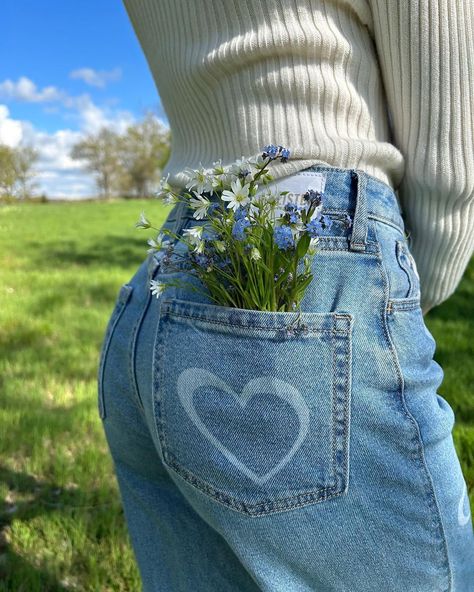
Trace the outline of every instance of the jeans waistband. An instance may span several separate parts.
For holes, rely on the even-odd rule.
[[[367,219],[371,217],[393,225],[403,232],[405,231],[404,221],[398,198],[393,188],[379,179],[360,169],[339,168],[325,165],[314,165],[290,176],[303,176],[308,172],[321,172],[325,178],[325,186],[322,199],[322,213],[348,213],[353,220],[353,228],[351,242],[351,250],[363,250],[367,234]],[[176,229],[179,229],[184,220],[193,217],[193,210],[181,201],[175,207]],[[285,191],[285,178],[280,178],[277,183],[280,191]],[[307,181],[311,180],[310,174]],[[212,194],[209,198],[213,200]]]
[[[308,176],[308,186],[311,186],[311,180],[314,176],[307,173],[322,173],[325,181],[322,197],[322,214],[348,214],[352,220],[349,248],[354,251],[366,251],[367,247],[368,227],[368,219],[372,218],[390,224],[404,233],[405,227],[397,195],[391,187],[379,179],[360,169],[341,168],[324,165],[316,164],[291,175],[277,180],[279,191],[285,191],[285,179],[289,179],[295,176]],[[194,210],[183,201],[179,201],[168,216],[167,222],[174,233],[179,233],[186,221],[193,218]],[[157,258],[151,257],[150,262],[152,272],[157,264]],[[213,202],[218,198],[214,195],[204,194]]]

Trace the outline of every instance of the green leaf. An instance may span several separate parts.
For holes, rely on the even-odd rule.
[[[298,258],[302,258],[306,253],[308,249],[310,243],[311,237],[306,233],[301,236],[301,237],[297,244],[296,250],[296,254]]]

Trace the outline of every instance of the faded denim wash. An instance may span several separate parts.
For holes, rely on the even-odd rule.
[[[300,304],[308,332],[284,337],[281,331],[298,313],[256,311],[217,306],[206,295],[181,287],[168,288],[158,299],[149,292],[149,279],[191,279],[182,268],[174,271],[162,261],[163,251],[148,256],[132,278],[120,288],[102,346],[98,382],[98,407],[117,475],[129,533],[146,592],[469,592],[474,590],[474,540],[466,484],[451,435],[455,419],[452,408],[438,391],[444,372],[433,356],[437,344],[425,325],[420,305],[420,284],[396,194],[389,186],[361,170],[316,165],[297,174],[323,173],[326,180],[322,211],[333,219],[333,225],[323,232],[313,264],[314,278]],[[179,232],[199,222],[181,202],[173,208],[163,226]],[[181,260],[185,247],[178,244],[175,265]],[[349,228],[342,222],[347,214],[353,219]]]

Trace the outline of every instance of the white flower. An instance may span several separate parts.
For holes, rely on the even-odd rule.
[[[222,187],[227,188],[227,189],[231,187],[231,183],[233,182],[236,177],[230,170],[227,166],[224,172],[220,177],[220,183]]]
[[[280,198],[279,192],[274,190],[274,188],[269,188],[267,187],[260,193],[258,197],[265,203],[278,209]]]
[[[241,179],[235,179],[231,185],[231,190],[225,190],[222,192],[221,199],[229,202],[227,207],[236,210],[241,206],[243,206],[250,202],[249,191],[250,185],[246,184],[242,185]]]
[[[308,252],[311,254],[315,254],[317,245],[318,245],[319,239],[317,236],[315,237],[311,237],[308,249]]]
[[[213,192],[216,193],[220,192],[226,186],[225,179],[225,175],[214,176],[213,187]],[[227,183],[227,187],[229,185],[230,181]]]
[[[200,240],[204,229],[204,225],[197,225],[190,228],[185,228],[183,231],[183,235],[185,234],[191,241],[191,242],[195,241]]]
[[[261,255],[259,250],[255,247],[253,247],[250,254],[251,259],[257,261],[261,259]]]
[[[222,159],[218,159],[217,161],[213,162],[213,169],[214,175],[221,175],[225,173],[224,167],[223,167],[222,163]]]
[[[296,233],[301,233],[305,232],[306,228],[305,224],[299,221],[297,222],[292,224],[292,226]]]
[[[144,212],[142,211],[140,215],[140,217],[139,221],[134,225],[138,228],[150,228],[151,226],[151,224],[146,217]]]
[[[168,247],[170,243],[170,241],[166,239],[165,241],[164,236],[160,231],[155,239],[148,239],[147,243],[153,248],[148,252],[163,249]]]
[[[160,282],[155,280],[150,280],[150,287],[152,294],[156,296],[158,299],[161,294],[166,288],[166,284]]]
[[[194,187],[196,187],[198,193],[212,192],[213,189],[214,177],[212,173],[208,173],[203,167],[201,163],[201,165],[199,169],[196,170],[186,169],[191,171],[192,177],[186,185],[186,187],[191,190]]]
[[[194,219],[202,219],[207,215],[207,211],[211,203],[210,200],[204,197],[195,191],[192,192],[196,195],[196,198],[190,198],[189,203],[190,207],[196,210],[193,214]]]
[[[202,252],[204,248],[204,243],[201,239],[204,228],[204,226],[195,226],[190,228],[185,228],[183,231],[183,236],[186,236],[191,244],[195,247],[194,250],[196,252]]]
[[[252,164],[250,159],[245,159],[243,155],[242,158],[237,160],[229,166],[229,172],[237,176],[243,175],[245,172],[245,177],[243,177],[244,182],[250,181],[253,174],[252,168]]]
[[[223,252],[227,249],[226,248],[224,241],[219,240],[215,240],[217,241],[214,241],[214,245],[219,252]]]
[[[168,194],[162,198],[163,203],[167,204],[168,205],[174,205],[178,203],[180,201],[178,196],[172,193],[170,193]]]
[[[313,213],[311,217],[311,220],[315,220],[315,219],[320,217],[323,211],[323,205],[322,203],[317,206]]]
[[[251,157],[249,160],[250,163],[258,169],[262,169],[266,163],[267,164],[268,164],[267,160],[269,159],[263,157],[261,152],[255,157]]]
[[[162,177],[159,183],[157,192],[155,193],[155,197],[161,200],[167,204],[174,204],[178,202],[178,198],[174,192],[172,186],[168,183],[168,179],[170,174],[169,172],[166,177]]]
[[[194,252],[197,253],[203,253],[204,251],[205,243],[203,240],[196,243],[195,244]]]

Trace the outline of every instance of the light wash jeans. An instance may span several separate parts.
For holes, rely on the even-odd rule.
[[[465,592],[474,591],[474,541],[466,485],[452,439],[454,411],[438,391],[444,372],[433,356],[437,344],[425,325],[420,306],[420,285],[396,195],[390,187],[363,171],[315,165],[298,174],[320,172],[325,176],[324,211],[334,222],[322,235],[313,262],[314,277],[301,303],[306,332],[284,335],[283,329],[297,312],[264,312],[217,306],[203,294],[181,287],[169,288],[157,299],[149,291],[150,278],[191,280],[183,269],[173,270],[161,260],[163,252],[149,256],[119,292],[103,341],[99,373],[99,411],[114,463],[129,531],[145,592]],[[200,222],[180,203],[171,211],[164,225],[178,232]],[[352,217],[352,227],[343,224],[346,214]]]

